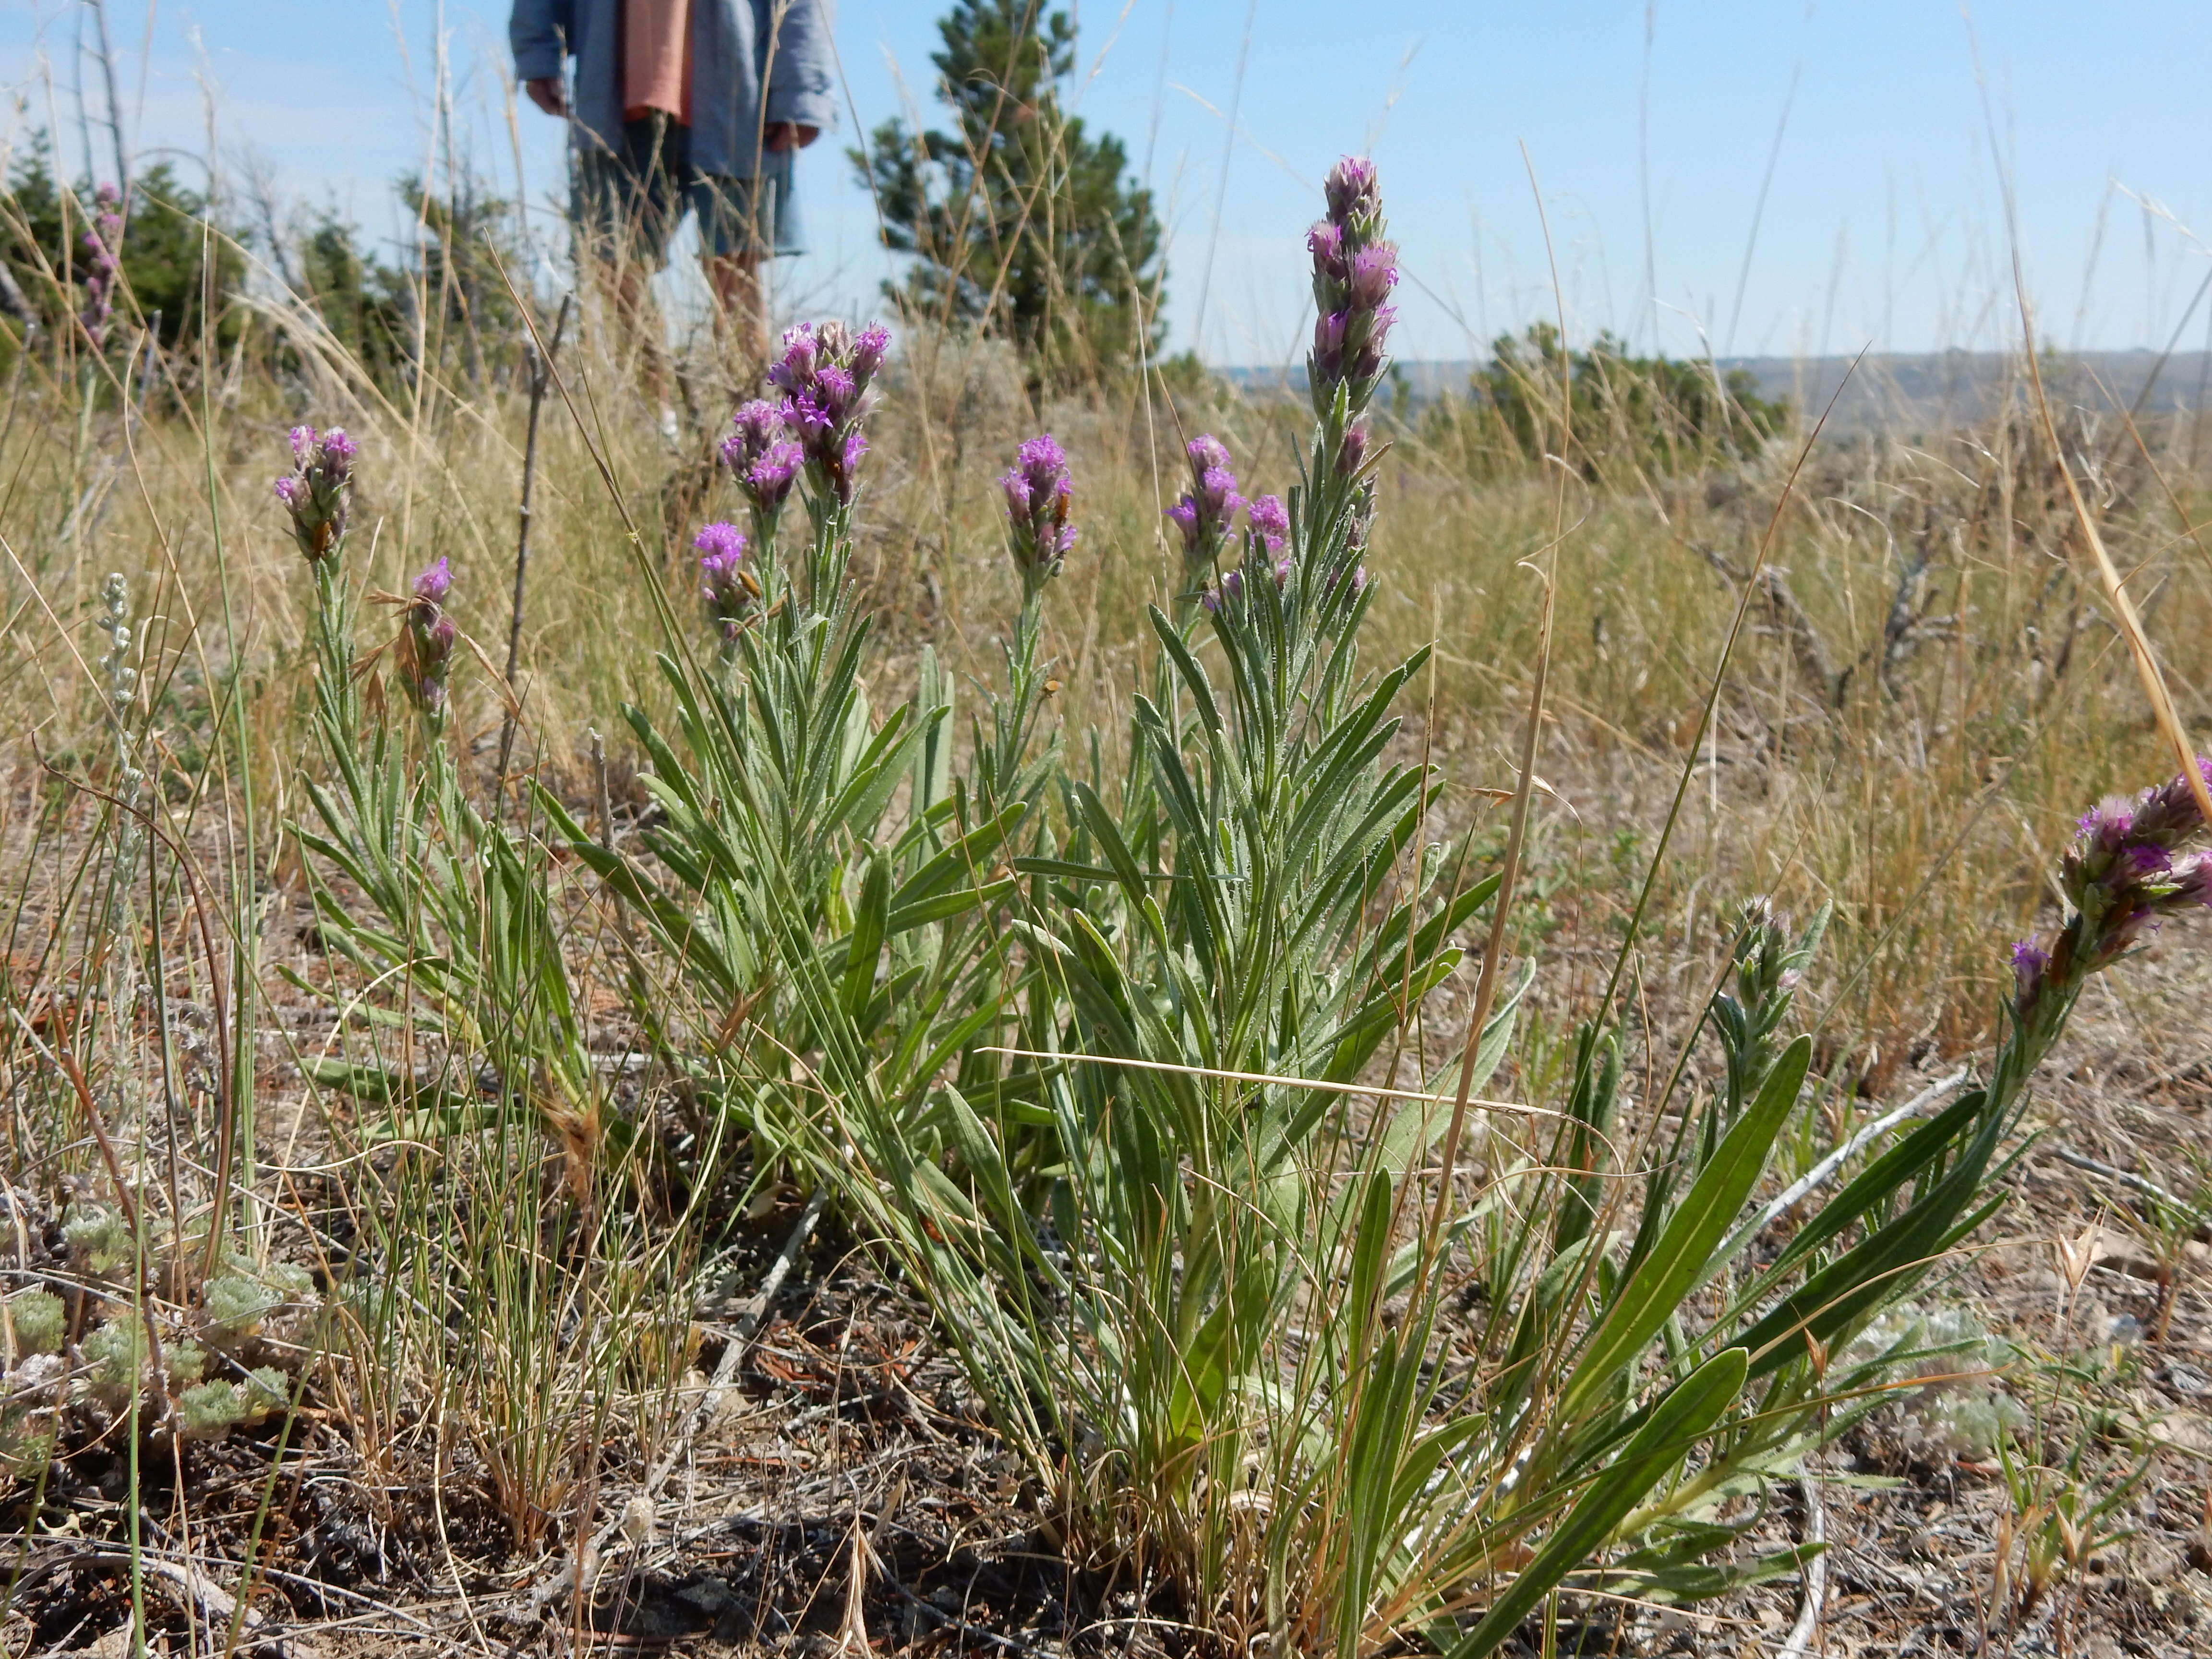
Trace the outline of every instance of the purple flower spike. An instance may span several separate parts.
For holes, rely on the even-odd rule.
[[[2047,950],[2027,942],[2014,948],[2015,1017],[2023,1029],[2051,1033],[2089,975],[2117,961],[2167,917],[2212,903],[2212,854],[2189,849],[2208,829],[2186,773],[2135,798],[2108,797],[2079,820],[2075,839],[2061,859],[2058,884],[2075,912]],[[2212,783],[2212,763],[2197,762],[2207,783]]]
[[[81,319],[95,349],[104,343],[106,328],[112,314],[114,293],[119,271],[118,255],[125,222],[119,211],[120,195],[113,185],[102,184],[95,192],[95,209],[89,226],[81,240],[85,255],[86,274],[83,280],[86,299]]]
[[[333,428],[319,434],[312,427],[294,428],[288,436],[295,464],[293,473],[277,481],[275,493],[289,511],[298,546],[313,564],[335,556],[343,538],[349,509],[351,479],[358,447],[341,428]]]
[[[411,586],[411,598],[402,612],[402,628],[396,651],[400,678],[419,712],[434,730],[441,726],[447,706],[452,661],[459,632],[444,608],[453,581],[448,559],[443,556],[420,574]]]
[[[1018,446],[1014,466],[998,480],[1006,500],[1012,556],[1023,576],[1025,599],[1034,598],[1046,582],[1059,575],[1077,538],[1077,529],[1067,522],[1073,495],[1072,474],[1063,449],[1052,435],[1045,433]]]
[[[1189,441],[1186,449],[1193,468],[1193,483],[1167,514],[1182,533],[1185,557],[1194,563],[1211,563],[1218,555],[1234,515],[1244,504],[1237,491],[1237,481],[1229,468],[1231,459],[1225,447],[1210,433]]]
[[[1331,173],[1324,188],[1328,216],[1308,233],[1317,318],[1309,374],[1316,411],[1327,415],[1340,389],[1347,392],[1354,416],[1370,398],[1384,367],[1383,346],[1395,314],[1387,302],[1399,279],[1397,249],[1384,239],[1377,179],[1372,164],[1361,158],[1346,158]]]

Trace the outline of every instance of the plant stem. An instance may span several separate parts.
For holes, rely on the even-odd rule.
[[[550,381],[551,357],[558,352],[573,304],[573,295],[563,295],[551,339],[542,356],[533,341],[526,347],[529,361],[529,398],[526,442],[518,508],[518,528],[511,615],[503,677],[507,690],[507,708],[503,720],[496,773],[495,794],[504,791],[520,706],[520,696],[514,685],[524,616],[526,582],[532,523],[532,506],[542,408]]]

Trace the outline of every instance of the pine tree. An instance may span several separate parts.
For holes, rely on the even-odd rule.
[[[1158,343],[1162,232],[1150,192],[1129,179],[1124,145],[1109,133],[1094,136],[1060,107],[1060,88],[1073,70],[1075,31],[1065,11],[1042,12],[1042,0],[960,0],[939,24],[939,95],[954,115],[954,130],[915,132],[896,118],[874,130],[871,155],[851,151],[854,166],[878,201],[886,245],[915,260],[902,285],[886,283],[886,295],[919,316],[965,323],[1012,338],[1029,362],[1033,386],[1065,385],[1124,368]]]

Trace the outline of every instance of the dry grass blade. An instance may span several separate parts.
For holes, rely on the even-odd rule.
[[[2014,264],[2015,284],[2023,333],[2023,350],[2039,416],[2075,521],[2094,558],[2101,581],[2126,640],[2155,722],[2174,755],[2180,774],[2188,781],[2205,823],[2212,825],[2212,791],[2179,717],[2142,620],[2080,489],[2057,430],[2039,363],[2031,311],[2015,247]]]
[[[1516,1102],[1437,1094],[1389,1086],[1309,1079],[1281,1074],[1215,1068],[1119,1056],[1036,1050],[1003,1047],[978,1047],[977,1053],[1064,1063],[1085,1063],[1261,1085],[1305,1089],[1378,1098],[1449,1104],[1464,1098],[1467,1104],[1518,1115],[1538,1117],[1559,1117],[1559,1113]]]

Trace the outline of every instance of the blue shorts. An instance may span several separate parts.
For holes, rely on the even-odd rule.
[[[805,252],[793,182],[795,150],[764,151],[761,173],[751,179],[702,173],[689,163],[690,129],[658,112],[625,122],[620,153],[589,143],[576,154],[572,181],[572,219],[581,240],[602,260],[637,260],[657,270],[665,268],[669,244],[687,212],[697,216],[703,252],[711,256],[749,254],[757,259]]]

